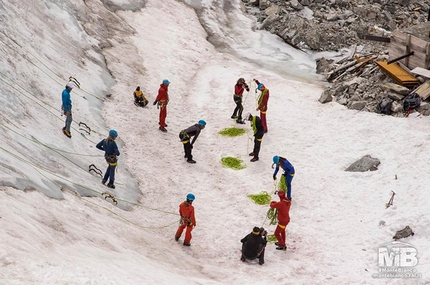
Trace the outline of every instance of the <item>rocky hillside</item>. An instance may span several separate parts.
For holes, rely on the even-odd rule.
[[[388,60],[388,43],[367,40],[365,35],[374,35],[384,37],[389,37],[391,32],[397,29],[404,29],[427,21],[429,14],[429,5],[420,0],[290,0],[242,0],[248,13],[258,17],[258,28],[267,30],[279,36],[287,43],[298,49],[318,51],[337,51],[343,48],[347,48],[352,50],[351,54],[339,61],[329,60],[322,58],[317,61],[317,72],[326,75],[327,80],[332,83],[322,95],[320,102],[325,103],[333,99],[349,108],[374,112],[379,112],[377,106],[384,97],[389,97],[394,101],[392,109],[394,115],[403,116],[402,100],[413,90],[399,86],[395,86],[394,82],[375,66],[374,60]],[[347,72],[340,73],[336,70],[350,61],[353,68],[360,60],[368,59],[368,63]],[[430,112],[417,110],[426,116]]]

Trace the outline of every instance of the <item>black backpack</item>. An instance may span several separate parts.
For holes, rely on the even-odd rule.
[[[405,112],[409,110],[414,109],[420,106],[421,100],[420,96],[416,93],[412,93],[405,98],[403,104],[403,108]]]
[[[387,115],[391,115],[392,113],[391,107],[392,107],[393,102],[394,101],[387,97],[386,97],[381,100],[381,101],[378,105],[378,110],[382,113]]]

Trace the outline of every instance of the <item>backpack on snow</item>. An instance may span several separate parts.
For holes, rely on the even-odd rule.
[[[382,113],[387,115],[391,115],[392,113],[391,106],[392,108],[393,100],[387,97],[386,97],[381,100],[381,101],[378,105],[378,110]]]
[[[405,112],[409,110],[414,109],[420,106],[421,100],[420,96],[416,93],[412,93],[405,98],[403,104],[403,108]]]

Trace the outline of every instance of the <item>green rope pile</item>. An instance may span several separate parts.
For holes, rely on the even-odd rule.
[[[277,242],[277,239],[273,233],[272,235],[268,235],[266,236],[267,242]]]
[[[280,181],[278,187],[278,189],[281,189],[285,191],[286,193],[287,189],[286,183],[285,179],[285,176],[283,175],[281,175]]]
[[[220,131],[219,134],[230,137],[234,137],[242,135],[246,132],[246,130],[241,128],[231,127],[233,128],[226,128]]]
[[[272,225],[276,225],[277,223],[277,216],[278,210],[274,208],[270,208],[267,212],[266,217],[269,219],[270,223],[268,224]]]
[[[238,170],[246,168],[246,166],[241,159],[232,157],[223,157],[221,160],[222,166],[228,168],[235,169],[233,170]]]
[[[250,194],[246,196],[250,198],[255,202],[253,203],[255,203],[259,205],[266,205],[270,203],[271,199],[271,197],[269,193],[265,191],[263,191],[258,194]]]

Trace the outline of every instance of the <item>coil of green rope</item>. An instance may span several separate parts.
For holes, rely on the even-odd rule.
[[[242,135],[247,131],[245,129],[233,127],[234,128],[224,128],[223,130],[219,131],[219,134],[224,135],[222,136],[234,137]]]
[[[234,170],[238,170],[246,168],[246,166],[247,165],[243,164],[243,160],[239,158],[229,157],[223,157],[221,160],[222,166],[228,168],[230,168]]]
[[[277,223],[277,216],[278,210],[274,208],[269,208],[269,210],[268,210],[266,215],[270,222],[268,223],[271,225],[276,225]]]
[[[258,194],[248,194],[247,197],[251,198],[254,202],[255,203],[259,205],[265,205],[270,203],[271,199],[271,198],[270,194],[266,191],[262,191]]]

